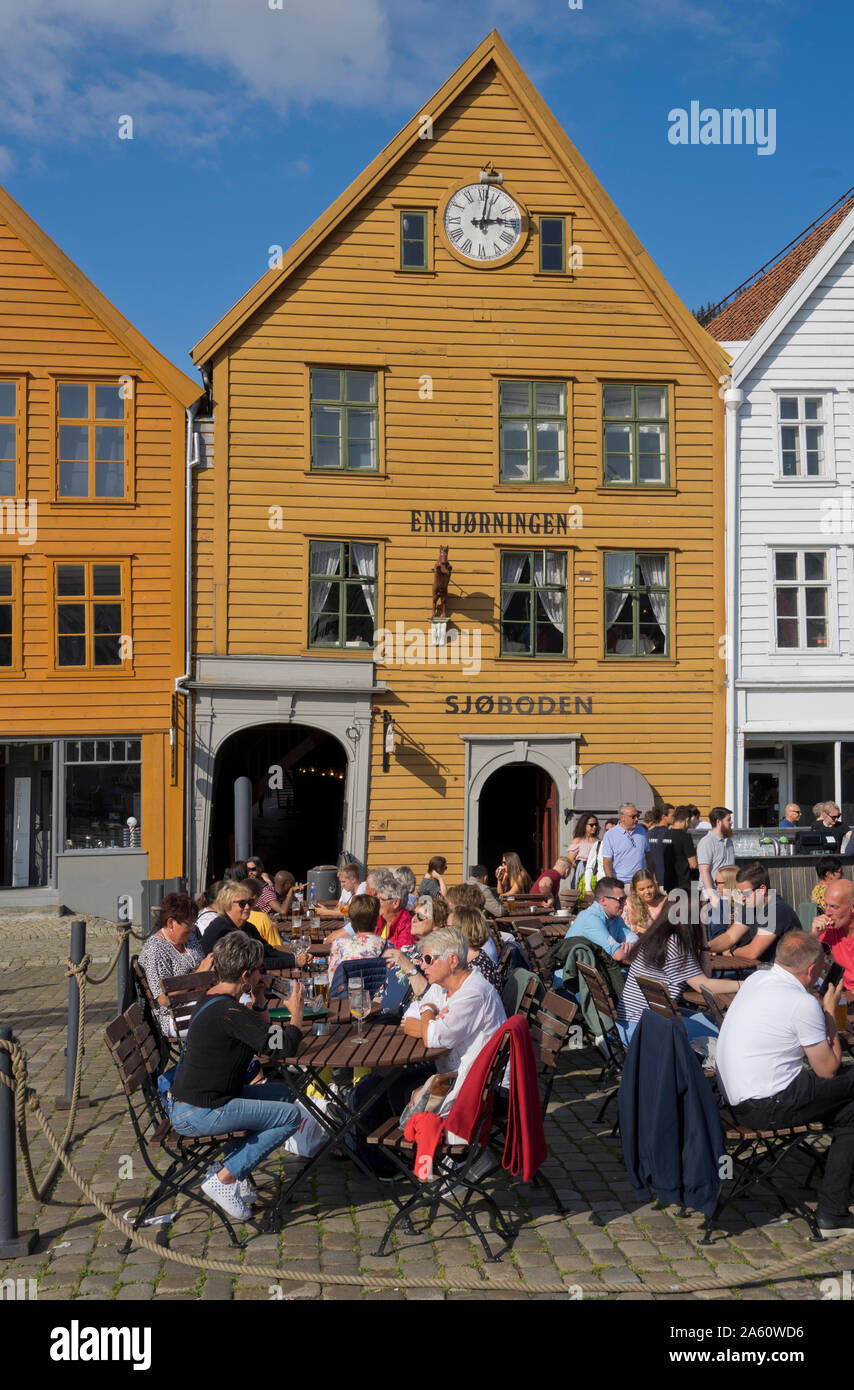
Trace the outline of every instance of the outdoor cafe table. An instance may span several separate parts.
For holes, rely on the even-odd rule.
[[[367,1135],[363,1122],[366,1113],[387,1090],[407,1066],[443,1056],[445,1049],[428,1049],[420,1039],[407,1034],[398,1026],[371,1020],[370,1014],[363,1022],[365,1041],[359,1045],[346,999],[330,1005],[327,1033],[314,1034],[314,1019],[301,1024],[303,1040],[295,1056],[270,1055],[270,1062],[284,1071],[297,1099],[326,1132],[327,1136],[321,1148],[283,1188],[274,1211],[280,1209],[331,1148],[342,1145],[346,1135],[353,1129]],[[352,1109],[320,1076],[325,1068],[365,1068],[382,1073],[382,1082],[357,1109]],[[352,1150],[349,1155],[356,1166],[379,1187],[377,1176]],[[326,1106],[318,1105],[316,1097],[308,1094],[314,1087],[323,1098]],[[390,1194],[383,1188],[384,1199]]]

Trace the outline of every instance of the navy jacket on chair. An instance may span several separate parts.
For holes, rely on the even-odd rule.
[[[619,1119],[624,1158],[630,1179],[639,1196],[647,1197],[651,1188],[662,1204],[678,1203],[709,1215],[714,1210],[721,1182],[719,1161],[726,1149],[717,1105],[711,1088],[692,1049],[680,1018],[668,1019],[646,1009],[634,1033],[623,1070],[619,1094]]]

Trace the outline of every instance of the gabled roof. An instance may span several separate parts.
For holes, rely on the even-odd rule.
[[[706,329],[720,341],[745,341],[751,338],[780,302],[818,252],[826,243],[854,207],[854,194],[846,195],[801,233],[747,282],[713,309],[713,317],[704,319]]]
[[[714,379],[730,366],[730,358],[697,321],[670,286],[603,189],[496,30],[492,31],[428,102],[423,103],[419,112],[429,111],[434,122],[491,63],[538,138],[566,176],[677,334]],[[418,113],[356,179],[290,248],[280,266],[268,271],[190,352],[195,364],[207,363],[325,239],[358,205],[418,141],[421,118]]]
[[[33,254],[38,257],[72,295],[158,384],[175,400],[186,408],[204,394],[202,385],[185,374],[155,349],[28,215],[4,188],[0,187],[0,217]]]

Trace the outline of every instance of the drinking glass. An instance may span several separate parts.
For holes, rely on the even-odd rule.
[[[301,931],[302,925],[302,919],[301,915],[293,915],[291,922],[291,931],[293,937],[298,937]]]
[[[351,1019],[355,1020],[357,1033],[357,1043],[362,1045],[366,1040],[363,1034],[363,1022],[366,1011],[366,993],[362,979],[352,980],[348,983],[348,1000]]]

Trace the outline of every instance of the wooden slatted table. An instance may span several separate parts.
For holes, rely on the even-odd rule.
[[[315,1021],[302,1024],[303,1040],[296,1054],[271,1058],[282,1069],[301,1104],[327,1132],[327,1138],[320,1149],[284,1187],[272,1216],[280,1209],[331,1148],[342,1145],[348,1132],[355,1130],[367,1138],[367,1131],[361,1123],[367,1110],[372,1108],[408,1065],[432,1060],[443,1055],[445,1049],[430,1049],[419,1039],[406,1034],[399,1026],[372,1021],[370,1015],[363,1021],[364,1041],[360,1044],[349,1014],[348,1000],[341,1000],[331,1003],[326,1033],[314,1034]],[[383,1082],[373,1090],[360,1107],[352,1109],[320,1076],[324,1068],[366,1068],[383,1074]],[[349,1151],[355,1165],[381,1189],[384,1199],[392,1196],[355,1152]],[[308,1091],[316,1089],[326,1104],[320,1107]]]

